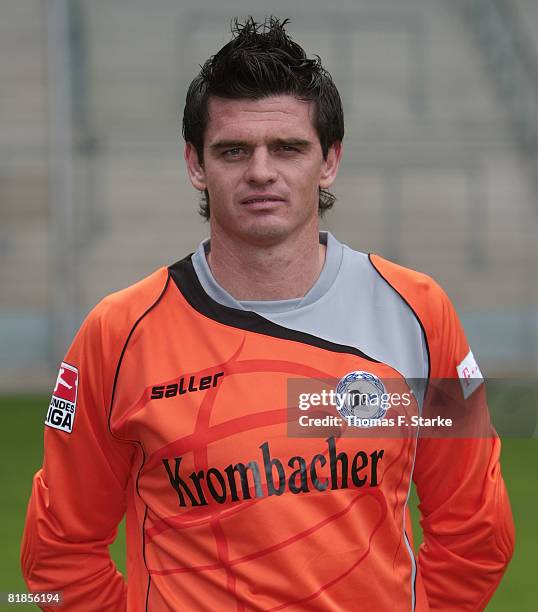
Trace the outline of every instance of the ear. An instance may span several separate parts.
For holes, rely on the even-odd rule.
[[[327,154],[327,158],[323,161],[320,176],[319,186],[323,189],[329,188],[335,180],[338,170],[343,151],[342,142],[339,141],[330,146]]]
[[[206,188],[205,171],[203,165],[199,163],[197,151],[192,143],[186,142],[184,150],[184,157],[186,164],[188,174],[191,182],[195,189],[199,191],[204,191]]]

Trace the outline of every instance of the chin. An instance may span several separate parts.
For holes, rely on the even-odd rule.
[[[284,223],[280,220],[273,219],[271,221],[267,219],[266,221],[260,220],[245,227],[239,228],[237,233],[243,237],[247,241],[259,244],[271,244],[279,242],[286,238],[292,233],[295,228],[288,223]]]

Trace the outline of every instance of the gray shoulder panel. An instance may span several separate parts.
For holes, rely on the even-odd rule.
[[[377,272],[370,262],[367,255],[344,246],[344,254],[340,270],[330,290],[315,302],[303,307],[287,312],[264,316],[278,324],[312,334],[337,343],[354,346],[371,357],[392,367],[406,378],[426,378],[428,370],[428,355],[421,327],[413,312],[400,296]]]

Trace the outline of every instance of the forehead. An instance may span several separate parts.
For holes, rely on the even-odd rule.
[[[209,118],[206,128],[206,145],[216,140],[224,138],[283,137],[290,136],[315,139],[317,135],[313,124],[314,114],[314,102],[300,100],[290,95],[279,95],[254,100],[248,99],[231,100],[222,98],[210,97],[208,107]]]

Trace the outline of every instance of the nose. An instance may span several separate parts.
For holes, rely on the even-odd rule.
[[[251,155],[248,165],[245,172],[245,180],[251,184],[262,185],[274,182],[277,177],[276,169],[270,155],[269,151],[265,148],[259,147],[261,148],[255,148]]]

